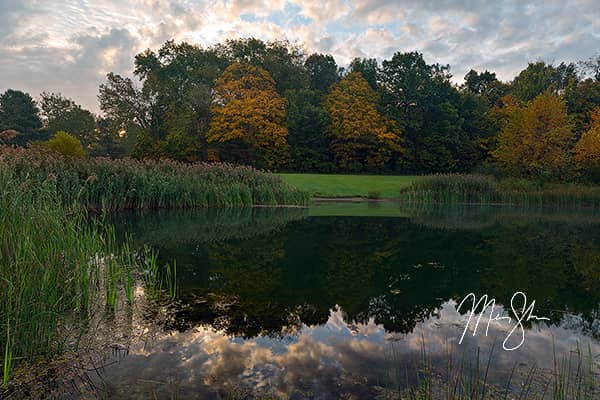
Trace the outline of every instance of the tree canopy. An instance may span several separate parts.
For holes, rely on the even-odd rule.
[[[135,56],[132,75],[109,73],[99,89],[98,99],[101,116],[97,116],[61,94],[42,93],[37,103],[29,94],[10,89],[0,95],[0,139],[2,143],[22,145],[47,138],[58,131],[65,131],[79,139],[90,156],[169,158],[186,162],[219,160],[278,170],[317,172],[346,171],[401,174],[416,173],[487,171],[539,179],[566,179],[576,175],[591,180],[590,170],[595,147],[594,111],[600,106],[599,56],[595,55],[579,62],[531,62],[510,81],[501,81],[494,70],[469,70],[460,85],[454,81],[449,66],[427,59],[419,52],[397,52],[387,59],[357,58],[341,67],[330,53],[307,53],[303,45],[282,40],[267,42],[254,38],[230,39],[210,47],[184,42],[167,41],[158,49],[148,49]],[[543,140],[544,146],[532,146],[528,141]]]
[[[288,132],[284,125],[286,101],[277,93],[274,81],[266,70],[249,64],[236,62],[230,65],[216,82],[211,110],[213,116],[207,136],[208,142],[224,144],[219,152],[220,158],[228,161],[249,162],[267,168],[274,168],[285,164],[289,155],[289,147],[286,139]]]
[[[402,151],[401,142],[398,130],[392,120],[382,117],[377,108],[377,95],[371,88],[360,72],[353,72],[344,77],[341,81],[333,85],[324,101],[325,107],[329,114],[330,121],[328,132],[331,139],[330,144],[331,150],[337,163],[342,170],[355,171],[365,168],[370,169],[382,166],[391,159],[393,153]]]

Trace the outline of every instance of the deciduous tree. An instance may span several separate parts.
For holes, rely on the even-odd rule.
[[[42,112],[42,116],[46,119],[46,129],[47,134],[52,135],[59,131],[68,132],[80,140],[86,147],[96,141],[97,131],[97,125],[94,115],[89,111],[84,109],[72,100],[57,93],[51,93],[43,92],[41,95],[40,107]]]
[[[359,170],[365,167],[370,169],[379,168],[391,159],[393,153],[402,151],[399,132],[391,120],[380,114],[377,108],[377,95],[359,72],[349,74],[339,82],[333,85],[325,99],[325,106],[329,114],[330,122],[328,132],[330,139],[330,148],[340,168],[347,170]]]
[[[327,92],[330,86],[340,79],[339,69],[333,57],[329,55],[314,53],[307,58],[304,64],[308,74],[311,89],[319,91],[323,93]]]
[[[296,171],[311,172],[322,172],[331,171],[327,139],[325,135],[325,131],[328,125],[328,114],[323,106],[321,93],[315,90],[302,89],[286,92],[288,106],[286,116],[286,124],[289,132],[288,139],[291,149],[291,159],[288,168]]]
[[[288,134],[287,129],[283,126],[285,115],[286,100],[279,96],[275,88],[275,83],[267,71],[249,64],[235,63],[228,67],[217,81],[214,92],[212,111],[212,119],[207,137],[209,142],[224,144],[221,148],[231,150],[229,155],[225,150],[220,154],[222,160],[229,161],[244,162],[248,161],[260,167],[276,168],[285,164],[289,155],[289,146],[286,139]]]
[[[585,132],[583,134],[575,146],[575,161],[580,172],[587,178],[593,179],[595,181],[600,180],[600,106],[592,112],[590,128]]]
[[[574,138],[572,128],[572,124],[568,115],[565,101],[559,97],[549,92],[544,92],[523,108],[515,110],[510,116],[507,123],[498,138],[498,147],[491,153],[503,166],[510,175],[519,176],[544,180],[566,178],[569,171],[569,153],[572,147]]]

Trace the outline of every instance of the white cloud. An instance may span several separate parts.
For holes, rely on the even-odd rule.
[[[185,40],[207,46],[228,38],[253,36],[266,40],[287,39],[304,43],[308,51],[332,53],[340,64],[345,64],[355,57],[387,58],[397,51],[422,51],[429,62],[450,63],[457,81],[471,68],[494,70],[502,79],[509,80],[529,62],[539,59],[558,62],[586,59],[598,51],[600,35],[600,4],[595,0],[537,0],[526,4],[518,0],[489,1],[461,0],[307,0],[183,0],[136,0],[128,3],[115,0],[80,1],[70,0],[0,0],[0,91],[10,87],[28,91],[34,96],[44,90],[58,90],[96,111],[97,89],[107,71],[131,75],[134,55],[148,47],[156,49],[168,39]]]

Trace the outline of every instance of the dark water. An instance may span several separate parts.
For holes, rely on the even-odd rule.
[[[163,334],[130,348],[128,355],[104,370],[104,385],[109,397],[208,398],[243,398],[267,395],[291,398],[384,398],[392,391],[418,384],[424,354],[427,362],[443,371],[450,360],[465,370],[476,368],[478,347],[482,364],[490,363],[488,381],[504,387],[513,367],[525,376],[534,366],[541,371],[551,369],[557,359],[579,348],[591,353],[592,364],[600,351],[600,216],[590,212],[531,211],[502,208],[406,209],[392,203],[378,206],[350,204],[316,206],[310,209],[199,210],[122,216],[116,221],[119,232],[130,232],[136,245],[149,244],[158,249],[163,262],[177,259],[178,305],[167,311],[170,317],[161,324]],[[512,296],[517,290],[526,293],[529,304],[535,299],[535,315],[550,318],[550,322],[526,322],[524,344],[512,352],[501,348],[512,326],[504,321],[492,321],[485,336],[485,316],[476,336],[467,333],[462,343],[458,343],[467,321],[470,304],[458,313],[455,306],[470,292],[495,298],[503,315],[517,317],[509,310]],[[446,379],[441,372],[429,376],[435,381]],[[509,342],[518,343],[518,331]],[[512,385],[518,391],[517,378]]]

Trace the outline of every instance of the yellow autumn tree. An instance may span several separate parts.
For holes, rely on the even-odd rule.
[[[330,149],[340,168],[348,170],[360,169],[364,167],[379,167],[389,161],[394,152],[402,152],[401,141],[398,130],[391,120],[379,113],[377,109],[377,95],[369,85],[360,72],[352,72],[331,87],[324,100],[324,104],[330,118],[328,133],[330,141]]]
[[[208,143],[218,143],[218,158],[225,161],[245,162],[266,168],[275,168],[284,164],[287,160],[289,153],[289,146],[287,142],[287,130],[283,125],[285,114],[286,102],[276,91],[274,81],[267,71],[261,68],[242,63],[234,63],[227,68],[216,82],[213,103],[211,107],[212,118],[207,136]]]
[[[583,133],[583,134],[575,146],[574,157],[578,169],[584,176],[596,180],[600,179],[600,106],[591,113],[591,122],[589,130]]]
[[[569,156],[574,137],[571,122],[568,115],[565,101],[552,93],[546,92],[538,96],[523,108],[516,108],[512,110],[498,138],[498,146],[491,154],[506,170],[510,175],[541,179],[550,179],[565,178],[569,171]]]

